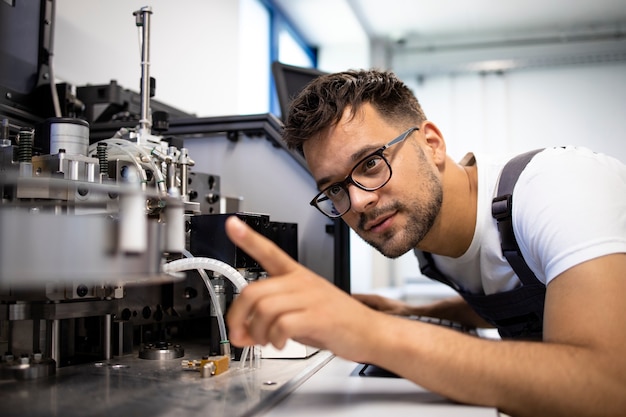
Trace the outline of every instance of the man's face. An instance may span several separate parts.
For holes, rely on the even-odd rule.
[[[357,234],[387,257],[395,258],[416,247],[428,232],[439,214],[442,200],[442,187],[437,168],[424,151],[428,149],[421,131],[415,131],[408,138],[385,151],[385,156],[391,165],[392,175],[388,183],[376,191],[364,191],[353,185],[348,186],[351,203],[350,210],[341,217]],[[392,126],[386,123],[370,105],[366,104],[351,121],[345,117],[321,136],[310,139],[304,143],[304,152],[307,162],[320,190],[344,179],[358,161],[396,137],[410,126]]]

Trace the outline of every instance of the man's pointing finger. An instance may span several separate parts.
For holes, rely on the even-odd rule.
[[[296,261],[283,251],[271,241],[255,231],[247,225],[236,216],[231,216],[226,221],[225,225],[227,234],[233,243],[242,249],[250,256],[260,263],[264,270],[271,276],[281,275],[291,272],[298,265]]]

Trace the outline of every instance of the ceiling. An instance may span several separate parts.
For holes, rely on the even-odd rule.
[[[468,36],[520,34],[538,31],[561,31],[565,33],[582,29],[591,29],[609,26],[625,28],[626,20],[626,1],[621,0],[421,0],[276,0],[275,2],[288,17],[297,25],[309,42],[317,46],[359,38],[364,32],[369,38],[395,40],[418,38],[431,40],[457,38]]]
[[[539,54],[543,63],[555,56],[584,56],[603,54],[614,60],[626,60],[626,0],[384,0],[274,0],[276,4],[300,30],[308,42],[321,48],[332,45],[362,42],[385,45],[389,59],[388,65],[399,71],[404,67],[417,67],[417,71],[441,71],[443,66],[458,66],[461,60],[466,64],[468,50],[481,61],[498,59],[510,61],[518,56],[528,58],[530,48]],[[431,62],[429,70],[422,67],[425,61]],[[527,58],[524,64],[518,60],[517,65],[530,65]],[[428,53],[428,60],[423,59]]]

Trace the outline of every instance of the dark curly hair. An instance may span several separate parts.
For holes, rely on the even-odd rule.
[[[370,103],[386,121],[403,125],[419,125],[427,119],[417,99],[410,89],[392,72],[375,70],[350,70],[345,72],[323,75],[310,82],[294,100],[291,105],[285,123],[283,138],[289,148],[301,151],[303,142],[340,122],[346,108],[350,108],[352,118],[364,103]]]

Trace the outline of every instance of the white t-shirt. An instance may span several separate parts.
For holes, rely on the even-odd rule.
[[[524,258],[539,280],[546,284],[566,270],[582,262],[610,253],[626,253],[626,165],[611,157],[593,152],[584,148],[566,147],[547,149],[534,156],[520,176],[513,192],[513,223],[514,233]],[[510,157],[490,158],[478,155],[476,159],[478,171],[478,199],[476,228],[470,247],[462,256],[455,258],[434,255],[436,266],[447,276],[464,289],[472,293],[490,294],[509,290],[518,287],[521,283],[502,254],[496,221],[491,215],[491,202],[497,191],[497,183],[501,170]]]

